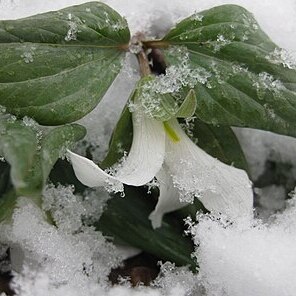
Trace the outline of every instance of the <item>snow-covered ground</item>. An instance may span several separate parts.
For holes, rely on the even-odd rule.
[[[200,216],[200,224],[190,226],[198,246],[196,253],[200,267],[199,275],[195,275],[183,268],[175,269],[167,263],[162,268],[163,278],[158,280],[156,287],[132,289],[126,285],[107,289],[105,279],[112,266],[116,266],[120,261],[120,253],[97,232],[87,225],[82,225],[81,216],[88,211],[91,220],[92,215],[98,215],[93,209],[100,209],[102,204],[94,204],[98,201],[93,199],[91,193],[86,203],[72,193],[71,188],[47,189],[45,208],[52,210],[59,224],[59,230],[46,223],[40,210],[25,201],[15,213],[13,223],[10,227],[1,229],[1,241],[13,241],[15,246],[11,254],[18,254],[13,263],[19,273],[15,275],[14,284],[18,295],[25,296],[39,295],[58,296],[104,295],[108,296],[135,295],[162,295],[253,296],[291,296],[296,294],[296,251],[296,202],[294,198],[287,205],[284,200],[286,195],[285,188],[280,185],[270,184],[257,190],[265,222],[256,219],[252,224],[242,222],[230,225],[222,218],[218,220],[209,216]],[[290,0],[137,0],[105,0],[105,2],[127,18],[132,33],[143,31],[148,35],[160,37],[179,20],[195,12],[221,4],[230,3],[242,5],[253,13],[264,31],[280,46],[292,52],[296,53],[296,0]],[[128,57],[122,72],[107,93],[97,109],[79,121],[88,128],[87,140],[94,146],[93,155],[95,160],[101,159],[106,151],[110,135],[122,108],[139,77],[132,57]],[[296,179],[296,139],[260,131],[235,129],[249,163],[253,180],[257,180],[263,174],[266,161],[289,163],[294,166],[290,173]],[[13,19],[86,2],[81,0],[55,0],[49,1],[27,0],[0,0],[0,19]],[[24,258],[27,260],[24,271],[19,264]],[[82,261],[87,263],[83,272],[79,268]],[[271,216],[272,212],[287,207],[284,211]],[[76,148],[83,155],[83,144]],[[102,203],[106,200],[105,193],[101,192]],[[84,232],[76,233],[82,227]],[[21,256],[19,250],[26,250]]]

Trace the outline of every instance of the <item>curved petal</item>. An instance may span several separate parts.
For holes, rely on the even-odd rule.
[[[152,180],[157,173],[161,169],[165,155],[165,132],[162,123],[146,116],[140,111],[136,111],[132,113],[133,123],[133,140],[130,152],[127,158],[120,167],[115,177],[121,182],[129,185],[140,186],[145,184]]]
[[[181,208],[187,205],[187,203],[181,202],[179,198],[179,193],[178,189],[173,186],[173,182],[171,177],[168,172],[165,166],[157,173],[156,177],[159,183],[159,192],[160,192],[157,204],[153,212],[149,216],[150,221],[151,219],[152,227],[155,229],[161,226],[162,219],[164,214]]]
[[[136,186],[140,186],[145,184],[152,180],[161,167],[164,160],[165,148],[165,133],[161,122],[146,117],[140,112],[133,112],[133,140],[130,152],[126,160],[116,168],[116,173],[113,175],[108,174],[89,159],[78,155],[70,151],[69,152],[70,157],[76,177],[84,184],[90,187],[105,186],[118,181],[125,184]]]
[[[167,139],[167,151],[165,163],[168,167],[172,177],[174,185],[179,189],[181,200],[192,201],[193,197],[198,197],[207,209],[217,212],[223,213],[233,219],[243,216],[252,218],[253,194],[250,181],[245,171],[233,167],[225,164],[214,158],[209,155],[193,143],[180,126],[176,120],[171,120],[170,124],[180,139],[177,143]]]
[[[106,186],[111,181],[115,181],[113,176],[109,175],[103,170],[98,167],[94,162],[86,158],[72,152],[68,150],[68,151],[74,171],[77,178],[80,182],[89,187],[93,187]]]

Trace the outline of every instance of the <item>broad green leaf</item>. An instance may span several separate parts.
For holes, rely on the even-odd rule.
[[[99,102],[117,75],[121,67],[122,50],[129,42],[130,34],[125,20],[111,8],[100,2],[90,2],[84,4],[17,20],[0,21],[0,105],[4,106],[8,112],[22,117],[26,115],[33,118],[41,124],[48,125],[57,125],[77,120],[92,110]]]
[[[107,207],[97,224],[98,229],[106,235],[111,236],[120,241],[122,241],[156,256],[160,258],[174,262],[178,265],[189,265],[194,269],[197,265],[191,257],[193,250],[193,244],[189,238],[184,237],[183,230],[183,221],[178,221],[173,217],[167,215],[164,219],[161,227],[154,230],[148,217],[155,206],[151,199],[143,189],[130,187],[126,187],[124,198],[117,196],[108,201]]]
[[[197,99],[197,105],[196,114],[198,118],[208,123],[256,128],[263,129],[296,137],[296,71],[287,59],[283,58],[286,53],[277,47],[261,29],[250,12],[241,7],[234,5],[223,5],[193,15],[177,24],[160,42],[170,47],[165,52],[167,61],[170,66],[167,71],[172,67],[178,72],[184,73],[180,93],[187,93],[189,88],[194,88]]]
[[[24,121],[13,120],[5,116],[0,118],[0,131],[1,135],[0,150],[2,154],[11,167],[11,179],[16,191],[17,195],[26,195],[41,191],[50,171],[52,167],[63,151],[67,148],[74,142],[82,138],[85,134],[84,128],[76,124],[63,126],[52,130],[47,134],[36,125],[29,124]]]
[[[52,130],[42,139],[41,144],[40,156],[41,160],[41,164],[43,179],[43,183],[45,183],[50,172],[52,168],[60,156],[61,157],[65,153],[66,149],[70,147],[71,145],[84,137],[86,133],[85,128],[77,124],[72,124],[70,125],[65,125],[61,127],[56,128]]]

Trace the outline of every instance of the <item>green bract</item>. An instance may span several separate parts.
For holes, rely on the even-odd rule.
[[[7,111],[18,116],[30,116],[41,124],[50,125],[56,125],[74,121],[80,118],[89,112],[96,106],[115,78],[121,67],[122,48],[129,42],[130,34],[125,20],[112,9],[103,3],[97,2],[91,2],[82,5],[70,7],[56,12],[51,12],[17,20],[0,22],[0,105],[5,106]]]

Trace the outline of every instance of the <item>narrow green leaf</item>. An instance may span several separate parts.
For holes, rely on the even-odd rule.
[[[286,52],[277,47],[260,28],[252,14],[245,9],[235,5],[223,5],[193,15],[177,24],[161,41],[171,46],[165,53],[169,65],[184,71],[194,85],[197,101],[196,115],[205,122],[216,125],[220,124],[225,125],[248,127],[267,130],[296,137],[296,70],[285,56]],[[186,92],[193,86],[183,81],[182,92]]]
[[[10,191],[4,194],[0,199],[0,223],[4,221],[6,221],[11,218],[14,209],[16,205],[17,200],[17,196],[15,191],[14,190],[10,190]]]
[[[36,133],[31,127],[25,125],[23,122],[10,119],[6,117],[0,117],[0,131],[1,135],[0,148],[1,153],[12,168],[10,173],[13,185],[14,185],[17,191],[25,191],[29,187],[35,187],[35,185],[39,183],[40,179],[37,174],[37,180],[32,177],[32,171],[36,163],[36,155],[38,148]],[[29,183],[28,180],[32,180]]]
[[[42,139],[41,144],[40,156],[41,160],[41,164],[43,180],[44,185],[50,172],[52,168],[60,156],[61,158],[68,147],[69,149],[71,145],[81,139],[85,136],[86,132],[85,128],[77,124],[72,124],[70,125],[66,125],[56,128],[52,130]]]
[[[115,238],[163,259],[174,262],[178,265],[189,265],[194,269],[197,265],[191,257],[193,250],[193,244],[189,238],[184,237],[182,223],[173,218],[168,215],[165,216],[161,228],[153,230],[148,216],[154,208],[154,204],[149,196],[142,190],[138,188],[126,187],[126,195],[124,198],[117,196],[108,201],[107,207],[96,226],[106,235],[111,236]]]
[[[50,125],[56,125],[74,121],[82,117],[93,109],[99,102],[117,75],[121,67],[122,48],[129,42],[130,34],[125,20],[111,8],[100,2],[90,2],[84,4],[67,8],[59,11],[50,12],[18,20],[0,21],[0,105],[6,107],[7,111],[21,117],[26,115],[33,118],[41,124]]]
[[[7,190],[11,188],[10,173],[10,168],[9,164],[5,161],[0,161],[0,198]]]
[[[131,146],[132,141],[133,129],[132,120],[132,116],[127,106],[126,106],[123,111],[119,120],[113,132],[109,146],[108,154],[102,162],[101,167],[106,168],[110,167],[113,165],[124,156],[124,153],[129,151]]]
[[[180,94],[175,91],[173,86],[174,82],[171,82],[169,77],[165,75],[158,76],[148,76],[144,77],[140,80],[132,97],[132,100],[137,100],[142,103],[143,110],[147,116],[152,117],[158,120],[163,121],[167,121],[174,117],[188,117],[192,116],[193,110],[196,106],[195,98],[193,93],[189,90],[185,93]]]

